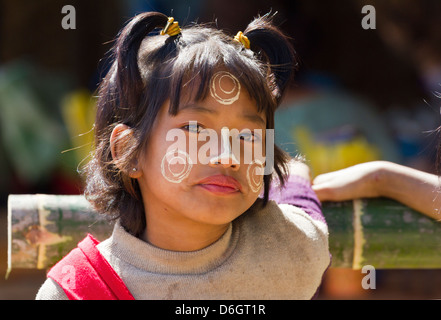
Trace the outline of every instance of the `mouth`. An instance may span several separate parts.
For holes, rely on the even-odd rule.
[[[217,194],[232,194],[241,192],[242,186],[237,180],[230,176],[220,175],[215,175],[203,179],[197,183],[197,186],[201,187],[210,192]]]

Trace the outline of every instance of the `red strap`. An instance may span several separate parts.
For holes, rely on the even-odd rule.
[[[78,247],[74,249],[65,257],[60,261],[49,271],[48,276],[58,283],[63,289],[70,300],[135,300],[121,279],[105,258],[104,258],[96,247],[99,242],[89,234],[78,245]]]

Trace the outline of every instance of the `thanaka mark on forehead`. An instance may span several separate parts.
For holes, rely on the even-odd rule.
[[[224,105],[230,105],[239,99],[240,94],[241,90],[241,85],[238,79],[234,75],[229,72],[225,71],[219,71],[213,75],[210,85],[210,93],[213,98],[218,102]],[[227,88],[231,86],[233,88]]]

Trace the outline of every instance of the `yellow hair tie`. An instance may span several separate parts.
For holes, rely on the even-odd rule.
[[[181,29],[179,26],[177,21],[175,22],[173,17],[169,17],[166,26],[161,30],[160,34],[163,35],[167,34],[170,36],[174,36],[178,35],[181,31]]]
[[[234,40],[239,42],[243,44],[243,45],[246,49],[250,49],[250,42],[248,38],[244,35],[242,31],[239,31],[234,38]]]

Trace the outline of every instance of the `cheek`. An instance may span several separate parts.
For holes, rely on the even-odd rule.
[[[172,183],[179,183],[188,177],[193,167],[193,163],[188,153],[184,151],[180,150],[170,150],[164,155],[161,161],[161,173],[164,178],[168,181]]]
[[[169,132],[164,129],[162,131],[158,130],[151,140],[146,151],[146,160],[144,164],[146,168],[146,175],[159,183],[159,180],[164,180],[176,184],[181,182],[187,178],[191,171],[194,163],[190,158],[186,150],[186,141],[185,136],[176,138],[173,134],[169,138],[167,134]]]

